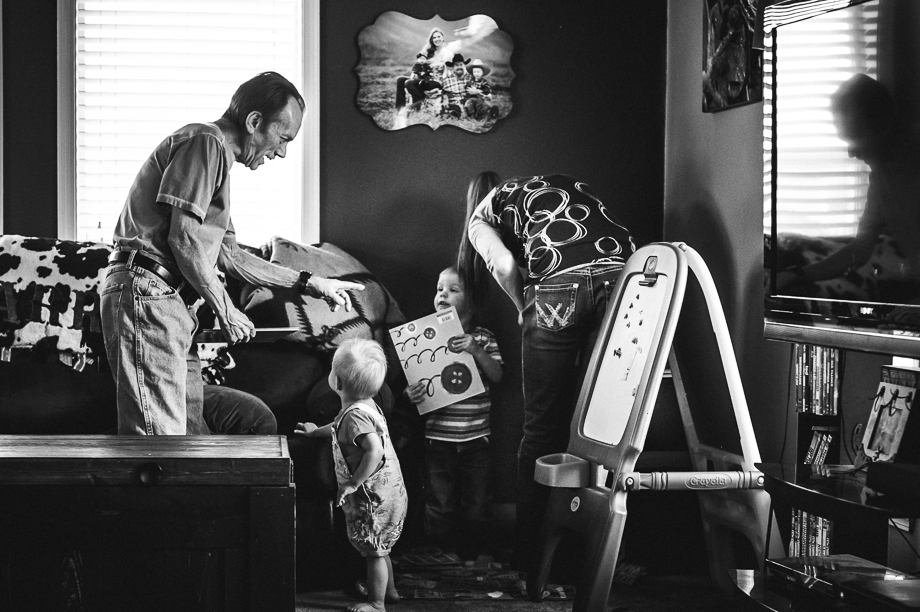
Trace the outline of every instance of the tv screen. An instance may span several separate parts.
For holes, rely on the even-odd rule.
[[[844,2],[837,0],[785,0],[765,7],[764,199],[765,337],[887,354],[920,357],[920,94],[920,41],[920,2],[909,0],[879,0]]]

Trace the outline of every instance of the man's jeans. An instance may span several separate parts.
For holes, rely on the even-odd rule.
[[[575,403],[587,363],[605,316],[608,298],[612,293],[621,265],[602,264],[567,272],[527,286],[524,293],[525,308],[522,314],[522,341],[524,408],[523,438],[518,451],[518,478],[515,559],[521,568],[524,560],[535,562],[535,547],[550,489],[534,482],[535,461],[544,455],[566,451]]]
[[[425,511],[425,529],[429,542],[446,550],[456,551],[481,547],[487,542],[487,513],[490,470],[488,437],[482,437],[466,442],[451,442],[425,439],[428,487]]]
[[[193,338],[198,322],[194,311],[187,307],[178,292],[153,273],[141,268],[118,265],[110,267],[101,292],[101,321],[107,356],[117,386],[118,434],[160,435],[209,434],[208,428],[203,417],[203,384],[200,372],[200,364]]]

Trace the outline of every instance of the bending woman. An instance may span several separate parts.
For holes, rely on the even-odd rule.
[[[522,366],[524,413],[523,436],[518,453],[517,502],[514,565],[529,572],[538,560],[536,542],[550,490],[534,481],[535,461],[542,456],[565,451],[580,379],[579,355],[590,355],[606,310],[608,296],[628,257],[636,250],[629,230],[616,219],[614,205],[603,203],[589,185],[566,175],[544,175],[514,178],[501,182],[484,197],[471,216],[468,227],[470,242],[485,261],[490,272],[518,309],[522,326]]]

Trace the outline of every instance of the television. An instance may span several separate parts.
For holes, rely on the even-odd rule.
[[[899,143],[909,142],[920,119],[920,41],[920,2],[908,0],[763,0],[764,92],[764,264],[765,338],[916,358],[920,356],[920,163],[891,179],[890,171],[881,172],[878,160],[859,152],[851,159],[852,143],[840,138],[848,130],[831,111],[831,96],[858,73],[867,75],[887,89],[902,120]],[[875,232],[878,208],[884,180],[898,182],[891,202],[907,202],[900,221]],[[857,236],[865,243],[870,233],[873,237],[867,260],[855,257]],[[872,181],[872,207],[873,215],[864,215]],[[822,267],[810,267],[840,251],[837,257]],[[851,263],[843,270],[833,271],[842,258]]]

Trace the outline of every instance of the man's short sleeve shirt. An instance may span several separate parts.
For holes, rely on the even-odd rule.
[[[187,125],[164,139],[143,164],[130,190],[115,231],[115,245],[146,250],[170,260],[176,260],[168,243],[170,220],[173,206],[187,211],[201,222],[209,261],[215,264],[225,232],[230,228],[229,172],[233,159],[226,145],[224,135],[216,125],[209,123]]]

